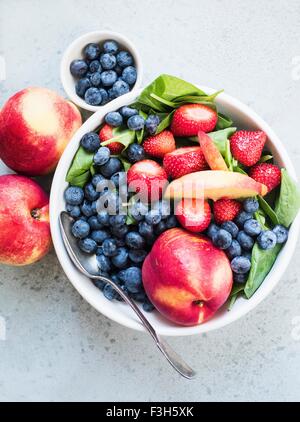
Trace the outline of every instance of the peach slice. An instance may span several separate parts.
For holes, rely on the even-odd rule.
[[[213,141],[205,132],[201,131],[199,131],[198,135],[198,139],[203,153],[208,164],[212,171],[213,170],[218,170],[229,171],[225,161],[218,149],[215,145]]]
[[[215,201],[221,198],[235,199],[252,197],[258,195],[264,196],[267,192],[267,187],[246,175],[235,172],[213,170],[205,171],[192,173],[175,180],[169,184],[164,194],[165,198],[170,199],[197,198],[211,199]]]

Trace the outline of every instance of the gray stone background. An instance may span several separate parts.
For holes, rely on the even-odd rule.
[[[67,280],[53,252],[38,264],[25,268],[0,267],[0,316],[6,320],[6,341],[0,341],[0,401],[120,400],[163,401],[300,400],[300,347],[299,330],[294,326],[300,313],[299,261],[300,247],[276,290],[255,310],[239,321],[221,330],[197,337],[170,339],[171,344],[200,372],[197,380],[187,381],[177,376],[163,360],[150,339],[146,335],[128,330],[108,320],[85,303]],[[144,82],[148,83],[161,72],[168,72],[193,82],[224,89],[252,107],[270,123],[283,141],[299,173],[300,159],[299,116],[300,72],[295,65],[300,55],[300,2],[296,0],[207,1],[197,0],[43,0],[0,0],[0,54],[6,58],[7,79],[0,83],[0,106],[11,94],[30,85],[47,86],[63,93],[59,78],[59,66],[63,51],[74,38],[88,31],[106,29],[120,31],[134,41],[141,53],[145,69]]]

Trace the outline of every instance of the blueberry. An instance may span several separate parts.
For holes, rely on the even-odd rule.
[[[229,247],[226,251],[229,258],[232,259],[238,256],[242,255],[242,249],[238,241],[234,239],[233,239],[231,244]]]
[[[247,274],[251,267],[251,263],[249,259],[248,259],[243,256],[236,256],[231,262],[231,267],[233,272],[237,274]]]
[[[97,190],[98,183],[103,182],[101,181],[105,180],[104,176],[103,176],[99,174],[95,174],[92,179],[92,183],[93,185]]]
[[[261,226],[257,220],[253,219],[250,219],[246,221],[244,225],[244,230],[248,235],[253,236],[257,236],[261,233],[262,229]]]
[[[99,58],[100,54],[100,47],[98,44],[94,43],[90,43],[86,45],[83,51],[83,54],[86,59],[90,60],[94,60]]]
[[[166,219],[170,216],[171,212],[170,202],[166,200],[160,200],[162,201],[155,202],[153,205],[153,209],[159,211],[162,219]]]
[[[99,205],[100,208],[101,206],[101,210],[105,209],[110,215],[114,215],[115,214],[119,211],[120,203],[120,199],[117,193],[115,192],[106,192],[105,194],[101,195],[101,202]]]
[[[96,258],[98,267],[101,272],[110,272],[111,268],[111,266],[110,259],[104,255],[102,254],[97,254]]]
[[[168,217],[165,223],[166,225],[166,229],[170,229],[174,228],[178,226],[178,223],[177,219],[174,215],[170,215],[172,216]]]
[[[233,279],[235,283],[240,284],[245,284],[247,280],[247,274],[240,274],[234,273],[233,275]]]
[[[126,94],[130,91],[130,87],[129,86],[125,81],[121,80],[117,80],[114,84],[113,87],[113,91],[116,97],[119,97]]]
[[[129,229],[128,225],[125,224],[121,226],[115,226],[111,228],[111,231],[112,235],[119,239],[123,239],[127,233],[128,233]],[[117,245],[120,246],[120,244]]]
[[[213,237],[213,241],[214,245],[221,249],[225,250],[229,248],[232,242],[232,236],[230,233],[223,229],[220,229],[215,233]]]
[[[125,280],[126,270],[122,270],[118,272],[117,276],[119,280],[123,283],[125,283]]]
[[[103,210],[98,213],[97,218],[100,224],[102,224],[104,226],[109,226],[109,215],[107,211]]]
[[[95,279],[94,284],[99,290],[103,291],[104,288],[106,284],[105,281],[101,280],[96,280]],[[103,275],[103,273],[100,274]],[[107,275],[108,277],[108,274]]]
[[[137,78],[137,71],[135,67],[133,66],[129,66],[125,68],[122,73],[122,79],[130,85],[132,85],[136,82]]]
[[[132,262],[138,264],[142,263],[145,259],[147,255],[147,251],[141,249],[139,250],[130,250],[129,253],[129,257]]]
[[[126,51],[120,51],[117,55],[117,62],[119,66],[124,67],[130,66],[134,64],[133,57]]]
[[[88,224],[89,224],[91,229],[94,230],[98,230],[102,229],[103,225],[99,223],[97,216],[92,216],[88,218]]]
[[[103,294],[106,298],[107,299],[111,301],[117,298],[118,293],[117,292],[113,287],[113,286],[108,283],[107,283],[104,288],[103,290]]]
[[[101,166],[100,170],[103,176],[109,178],[114,174],[120,171],[122,167],[122,165],[119,159],[114,157],[113,157],[109,159],[107,163]]]
[[[73,60],[70,65],[70,71],[73,76],[79,78],[83,77],[87,72],[88,70],[88,65],[84,60],[78,59],[77,60]]]
[[[86,133],[82,138],[80,142],[81,145],[86,151],[91,152],[96,152],[100,147],[100,143],[99,136],[97,133],[93,132],[88,132],[90,133]]]
[[[142,276],[141,269],[137,267],[131,267],[124,271],[124,279],[125,285],[129,292],[132,293],[138,293],[142,288]]]
[[[208,228],[207,231],[207,236],[212,239],[215,234],[216,236],[216,234],[220,229],[220,227],[213,223],[211,223]]]
[[[103,105],[107,104],[107,103],[109,99],[108,92],[103,88],[101,88],[99,89],[102,99],[101,105]]]
[[[143,249],[145,245],[145,242],[143,238],[139,233],[133,231],[126,234],[125,241],[127,246],[132,249]]]
[[[74,205],[67,205],[67,207],[66,207],[68,212],[71,217],[75,218],[79,218],[81,215],[81,210],[79,206],[78,205],[72,206]]]
[[[77,238],[82,239],[88,236],[90,232],[90,227],[88,223],[80,219],[79,218],[72,226],[72,232],[73,236]]]
[[[138,131],[143,129],[145,124],[145,121],[143,117],[139,115],[135,115],[131,117],[130,117],[127,122],[127,125],[130,130]]]
[[[123,119],[120,113],[118,112],[111,112],[107,114],[106,114],[105,118],[105,122],[109,125],[114,127],[118,127],[122,125],[123,123]]]
[[[109,161],[110,157],[110,152],[109,148],[105,147],[100,147],[94,156],[94,161],[95,165],[100,166],[104,165],[105,164]],[[99,137],[98,138],[99,140]]]
[[[89,65],[89,69],[92,74],[96,72],[102,73],[101,72],[101,66],[99,61],[98,60],[94,60],[92,61],[91,61]]]
[[[92,183],[87,183],[84,189],[85,197],[88,201],[95,201],[99,198],[100,194],[96,191]]]
[[[117,244],[115,239],[109,238],[105,240],[104,241],[102,245],[103,250],[103,254],[108,257],[112,257],[116,255],[117,253]]]
[[[131,216],[138,222],[144,220],[145,216],[148,211],[148,206],[143,203],[139,201],[140,202],[136,202],[131,205],[130,212]]]
[[[108,91],[108,100],[111,101],[117,98],[117,97],[113,89],[114,88],[110,88]]]
[[[141,223],[140,221],[138,228],[140,235],[147,238],[153,236],[153,226],[148,224],[146,221],[142,221]]]
[[[154,233],[158,236],[163,233],[163,232],[167,230],[166,224],[165,221],[161,221],[158,225],[156,225],[154,229]]]
[[[127,119],[133,116],[138,114],[138,110],[135,109],[127,106],[123,106],[119,111],[124,118]]]
[[[90,88],[88,88],[84,96],[85,101],[90,105],[97,106],[101,104],[102,100],[101,94],[98,88],[92,87]]]
[[[160,123],[160,119],[159,116],[155,115],[149,115],[147,119],[146,118],[145,126],[150,135],[154,135],[155,134]]]
[[[288,238],[288,229],[281,225],[277,225],[273,228],[273,232],[276,236],[278,245],[279,244],[282,244],[286,242]]]
[[[250,213],[245,212],[247,211],[241,211],[237,217],[236,216],[235,222],[240,228],[244,228],[243,227],[246,221],[252,218],[254,216]]]
[[[81,207],[81,212],[87,217],[89,217],[95,214],[95,212],[93,208],[92,203],[90,201],[84,200],[84,201]]]
[[[240,231],[237,237],[237,239],[243,249],[248,251],[252,250],[252,249],[254,245],[254,239],[246,233],[244,231]]]
[[[89,238],[84,238],[79,241],[79,248],[84,252],[88,254],[93,254],[95,251],[96,253],[97,245],[97,244],[93,239]]]
[[[231,221],[227,221],[227,222],[222,223],[221,228],[227,231],[231,234],[233,238],[236,238],[238,234],[239,230],[239,229],[235,223]]]
[[[118,214],[110,217],[110,225],[113,227],[126,225],[127,215]]]
[[[99,87],[101,84],[101,76],[100,72],[96,72],[94,73],[90,76],[90,80],[91,84],[95,87]]]
[[[158,210],[151,209],[145,216],[145,219],[148,224],[151,225],[156,225],[160,223],[161,221],[161,216]]]
[[[107,239],[110,237],[109,233],[107,231],[103,230],[99,229],[101,230],[96,230],[92,231],[91,236],[91,237],[94,241],[100,245]]]
[[[143,303],[146,299],[146,295],[144,291],[142,290],[137,293],[131,293],[131,298],[140,303]]]
[[[135,163],[137,162],[145,159],[145,153],[144,148],[140,145],[136,143],[134,143],[130,145],[127,150],[127,155],[129,162],[134,164]]]
[[[272,231],[268,230],[264,231],[263,230],[259,236],[258,235],[257,242],[261,249],[266,250],[273,249],[275,246],[277,242],[277,238],[276,234]]]
[[[259,204],[257,200],[254,198],[247,198],[243,203],[243,205],[245,212],[252,214],[259,210]]]
[[[80,205],[83,201],[84,197],[84,193],[82,188],[73,186],[67,188],[64,194],[64,197],[67,203],[67,204],[74,205]]]
[[[116,54],[118,51],[119,47],[116,41],[112,40],[108,40],[104,42],[103,49],[105,53],[112,54]]]
[[[126,173],[122,172],[118,172],[114,174],[113,174],[110,179],[113,183],[116,189],[123,186],[125,183],[126,185]]]
[[[110,71],[106,71],[102,72],[101,77],[101,79],[103,86],[107,87],[111,87],[112,86],[116,83],[117,79],[117,75],[115,71],[111,70]]]
[[[113,54],[107,53],[105,53],[101,55],[100,59],[100,63],[105,70],[109,70],[113,69],[116,65],[117,61],[115,56]]]
[[[146,299],[143,304],[143,310],[146,312],[152,312],[155,308],[153,304],[148,300],[150,299]]]
[[[75,87],[76,94],[82,98],[84,98],[85,94],[86,91],[91,87],[91,83],[89,79],[90,78],[82,78],[77,81]]]
[[[114,266],[121,269],[121,268],[125,268],[127,266],[128,258],[128,252],[126,248],[122,247],[117,249],[117,254],[112,258],[112,262]]]

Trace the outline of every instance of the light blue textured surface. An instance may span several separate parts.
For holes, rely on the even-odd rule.
[[[53,252],[39,264],[19,269],[0,266],[0,315],[6,319],[7,339],[0,342],[0,400],[44,400],[48,401],[71,400],[169,401],[294,400],[300,400],[300,341],[293,323],[300,314],[299,260],[300,252],[299,246],[288,270],[273,294],[255,310],[240,321],[219,331],[198,337],[170,339],[171,344],[200,372],[197,380],[189,381],[179,378],[163,360],[148,337],[124,328],[109,321],[84,302],[65,277]],[[27,86],[42,85],[63,92],[59,79],[59,66],[62,52],[73,39],[87,31],[106,29],[122,32],[135,42],[141,53],[145,69],[144,82],[148,83],[161,72],[174,74],[193,82],[224,89],[251,106],[270,123],[285,144],[299,174],[300,158],[299,116],[300,74],[292,65],[292,59],[300,55],[300,2],[296,0],[270,2],[266,0],[228,1],[176,0],[92,0],[72,1],[0,0],[0,54],[5,56],[7,67],[7,80],[0,83],[0,106],[10,95]]]

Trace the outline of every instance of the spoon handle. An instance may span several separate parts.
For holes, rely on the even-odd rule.
[[[111,280],[105,277],[99,276],[91,276],[95,280],[100,280],[105,282],[111,285],[123,299],[133,310],[139,318],[143,325],[150,334],[154,340],[157,346],[161,352],[172,366],[179,374],[188,379],[192,379],[196,376],[196,372],[177,354],[167,342],[158,335],[153,327],[145,316],[133,300],[131,300],[125,292]]]

